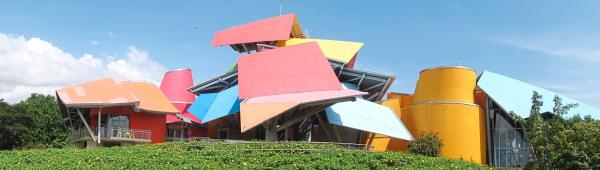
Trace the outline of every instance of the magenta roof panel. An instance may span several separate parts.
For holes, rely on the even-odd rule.
[[[187,91],[187,88],[193,86],[192,73],[190,69],[180,69],[178,70],[174,70],[166,72],[163,77],[160,88],[165,94],[170,101],[178,103],[192,103],[195,99],[196,96],[192,93]]]
[[[279,48],[246,55],[238,58],[239,90],[240,98],[245,99],[252,97],[283,94],[330,90],[340,90],[341,86],[337,77],[331,68],[326,58],[316,42],[310,42],[297,45]]]
[[[292,27],[294,23],[295,17],[295,13],[290,13],[292,14],[288,14],[270,18],[252,22],[228,28],[220,31],[215,34],[212,42],[212,46],[217,46],[237,44],[256,42],[269,41],[285,40],[289,39],[292,31]]]

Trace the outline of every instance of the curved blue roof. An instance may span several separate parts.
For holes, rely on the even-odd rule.
[[[477,83],[478,87],[481,89],[505,111],[510,112],[511,111],[524,118],[529,117],[531,108],[533,92],[536,91],[542,96],[543,105],[541,109],[541,113],[553,111],[554,104],[553,100],[555,95],[558,95],[562,100],[563,104],[577,103],[580,105],[572,109],[564,116],[568,118],[578,114],[581,116],[591,115],[592,118],[596,119],[600,119],[600,109],[594,107],[584,103],[546,89],[539,87],[517,80],[489,71],[484,71],[481,75]]]

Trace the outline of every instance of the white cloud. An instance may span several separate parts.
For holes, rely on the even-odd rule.
[[[101,42],[93,40],[89,41],[88,43],[94,46],[102,44],[101,43]]]
[[[538,35],[520,36],[520,38],[511,38],[497,39],[497,42],[508,44],[514,47],[539,53],[549,57],[545,63],[541,63],[538,67],[548,73],[547,77],[539,78],[539,84],[545,84],[544,87],[570,97],[587,103],[600,108],[600,89],[597,88],[600,81],[600,46],[600,34],[587,33],[589,34],[558,33],[554,34]]]
[[[17,102],[29,96],[30,93],[34,93],[53,94],[56,89],[65,86],[109,76],[123,79],[140,80],[158,83],[161,79],[162,75],[166,70],[164,66],[150,59],[147,52],[138,49],[134,47],[129,47],[126,58],[103,60],[90,54],[85,54],[79,58],[56,47],[50,43],[39,38],[34,38],[26,39],[22,36],[11,36],[0,33],[0,98],[4,98],[7,102]]]
[[[539,38],[530,38],[508,39],[499,39],[496,41],[511,45],[518,48],[529,50],[545,54],[551,56],[582,61],[595,63],[600,62],[600,42],[598,39],[600,36],[590,35],[585,36],[557,34],[555,35],[549,35],[553,38],[547,38],[543,37]]]

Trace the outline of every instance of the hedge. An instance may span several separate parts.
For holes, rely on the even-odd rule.
[[[168,142],[163,144],[150,144],[121,147],[86,149],[68,148],[0,151],[0,164],[6,169],[40,169],[44,168],[59,169],[187,169],[423,169],[490,169],[480,165],[459,160],[449,160],[441,158],[421,156],[407,153],[387,152],[366,152],[358,150],[350,150],[334,145],[318,145],[302,143],[262,144],[231,144],[219,143],[212,145],[201,143]],[[290,148],[298,149],[294,151],[280,151]],[[194,145],[199,147],[189,147]]]

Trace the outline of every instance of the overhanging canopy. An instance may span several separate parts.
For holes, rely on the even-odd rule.
[[[357,96],[366,94],[367,93],[351,90],[329,90],[327,91],[320,91],[310,92],[294,93],[275,95],[256,97],[250,98],[241,103],[241,112],[240,116],[241,132],[244,132],[268,120],[288,111],[294,111],[294,108],[298,108],[305,104],[334,104],[330,102],[336,102],[340,100],[344,100],[346,101],[351,100]],[[315,113],[325,108],[314,110]]]
[[[392,110],[385,106],[359,98],[354,101],[350,101],[337,103],[325,109],[328,121],[332,124],[379,134],[405,140],[412,140],[413,138],[408,130]],[[352,89],[353,84],[344,84],[344,88]]]
[[[168,99],[159,88],[152,83],[138,82],[120,81],[110,78],[105,78],[71,86],[57,90],[56,93],[59,100],[59,103],[67,107],[76,108],[92,108],[105,107],[126,106],[130,106],[134,108],[134,110],[141,110],[158,114],[175,114],[180,112],[168,101]]]
[[[484,71],[479,78],[477,85],[481,89],[506,112],[512,112],[524,118],[529,117],[531,108],[533,92],[535,91],[542,95],[543,106],[541,108],[540,112],[552,112],[554,105],[553,99],[556,94],[562,99],[562,104],[577,103],[580,105],[571,109],[565,117],[571,117],[577,114],[582,116],[589,115],[593,118],[598,119],[600,118],[600,110],[596,108],[579,101],[569,98],[565,96],[540,87],[535,86],[521,81],[517,80],[489,71]]]
[[[199,95],[188,111],[198,118],[204,123],[223,117],[229,115],[233,114],[240,111],[240,102],[238,98],[238,87],[237,85],[217,93],[211,93],[203,94]]]

